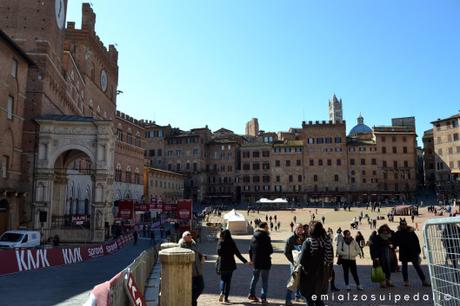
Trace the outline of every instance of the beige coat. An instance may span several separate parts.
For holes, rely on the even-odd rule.
[[[347,244],[342,238],[342,240],[337,246],[337,251],[338,255],[342,256],[342,259],[349,260],[355,260],[357,256],[361,253],[361,250],[358,243],[357,243],[355,239],[352,240],[350,244]]]

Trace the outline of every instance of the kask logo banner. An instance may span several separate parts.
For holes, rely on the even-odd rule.
[[[33,270],[54,266],[71,264],[85,261],[94,258],[102,256],[110,255],[118,251],[132,239],[132,234],[125,235],[118,239],[104,244],[96,245],[85,245],[71,248],[67,247],[43,248],[38,248],[8,249],[0,250],[0,275]]]

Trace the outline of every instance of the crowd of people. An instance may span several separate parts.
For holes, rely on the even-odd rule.
[[[399,258],[404,286],[410,286],[408,275],[408,266],[410,262],[418,275],[423,286],[431,286],[420,266],[421,260],[421,250],[420,243],[414,228],[408,225],[406,219],[400,217],[399,224],[396,230],[392,230],[387,224],[380,225],[377,230],[374,221],[371,228],[375,228],[370,237],[366,240],[360,231],[353,237],[350,230],[338,228],[335,232],[331,227],[324,229],[325,217],[323,216],[318,220],[314,220],[314,213],[310,212],[310,222],[306,224],[297,223],[297,216],[294,216],[290,224],[292,235],[286,240],[284,252],[289,268],[285,275],[292,277],[296,272],[299,276],[296,288],[286,289],[285,305],[292,305],[292,300],[304,300],[308,306],[320,306],[325,304],[321,301],[312,297],[318,297],[331,291],[339,291],[335,284],[336,275],[333,268],[335,264],[341,266],[346,290],[351,291],[350,273],[356,289],[360,291],[366,289],[361,285],[356,258],[364,258],[364,247],[369,247],[373,268],[381,267],[385,276],[379,284],[381,288],[394,287],[392,280],[392,274],[399,271],[398,258],[395,250],[399,248]],[[272,265],[271,258],[273,250],[270,234],[274,227],[280,228],[278,215],[265,215],[265,218],[258,218],[254,219],[255,230],[248,249],[249,258],[245,258],[241,253],[232,237],[231,232],[227,229],[221,231],[217,246],[217,254],[216,271],[220,276],[220,288],[219,302],[230,302],[229,298],[233,274],[237,268],[235,257],[252,268],[252,276],[249,283],[248,300],[267,304],[270,271]],[[204,283],[200,266],[204,257],[198,250],[189,233],[185,231],[179,245],[194,250],[196,255],[195,267],[193,271],[193,305],[197,305],[197,300],[204,287]],[[360,223],[364,218],[371,219],[362,213],[353,221]],[[256,292],[256,287],[259,280],[261,284],[260,296]],[[378,210],[378,206],[371,209]]]

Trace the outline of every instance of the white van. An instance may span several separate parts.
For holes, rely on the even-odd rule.
[[[0,237],[0,248],[23,248],[36,247],[40,245],[40,232],[36,231],[18,230],[10,230],[3,233]]]

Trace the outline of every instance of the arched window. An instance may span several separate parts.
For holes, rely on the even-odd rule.
[[[122,168],[120,164],[118,163],[116,167],[115,174],[115,181],[121,182],[122,180]]]

